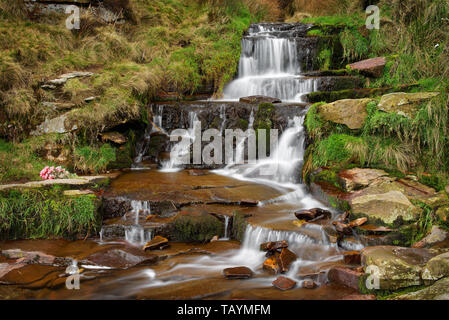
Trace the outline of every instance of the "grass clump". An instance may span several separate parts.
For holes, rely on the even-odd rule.
[[[98,148],[87,146],[77,147],[74,152],[75,158],[74,164],[76,169],[83,173],[98,173],[103,172],[107,169],[108,165],[116,160],[116,151],[110,144],[105,144]]]
[[[98,213],[99,203],[97,199],[94,195],[86,195],[74,197],[67,197],[62,194],[62,190],[55,188],[48,190],[43,189],[35,190],[13,190],[0,193],[0,238],[3,240],[26,239],[57,238],[83,238],[98,231],[101,225],[101,217]]]

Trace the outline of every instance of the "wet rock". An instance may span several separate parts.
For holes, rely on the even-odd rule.
[[[1,254],[9,259],[22,259],[23,262],[33,264],[33,263],[38,264],[43,264],[50,265],[54,264],[57,258],[54,256],[37,251],[23,251],[20,249],[10,249],[8,250],[1,250]]]
[[[377,58],[373,58],[365,60],[364,60],[351,64],[349,64],[350,69],[353,70],[357,70],[359,71],[366,76],[378,78],[382,76],[384,68],[386,64],[386,58],[384,57],[375,57]]]
[[[337,232],[344,235],[349,235],[353,234],[352,228],[351,228],[349,224],[345,224],[337,221],[333,222],[333,223]]]
[[[419,208],[415,207],[403,193],[399,191],[390,191],[385,193],[375,193],[365,192],[364,194],[356,196],[349,201],[353,214],[360,215],[364,215],[371,219],[378,219],[387,224],[392,224],[400,220],[407,222],[416,220],[421,211]]]
[[[272,282],[273,286],[283,291],[289,290],[294,288],[296,286],[296,282],[289,278],[282,276],[281,276],[276,279],[276,280]]]
[[[101,134],[101,137],[102,141],[107,142],[112,142],[119,145],[124,144],[128,141],[126,137],[122,134],[117,132],[109,132]]]
[[[107,219],[117,217],[122,217],[132,210],[131,203],[129,199],[123,198],[114,198],[104,197],[103,200],[103,219]]]
[[[155,236],[152,240],[147,243],[143,248],[144,251],[149,250],[153,250],[166,248],[168,245],[168,239],[161,236]]]
[[[421,240],[413,245],[412,247],[415,248],[431,248],[431,247],[439,244],[449,240],[449,233],[445,230],[438,226],[434,225],[431,230],[429,234]]]
[[[388,113],[397,113],[405,116],[410,118],[414,118],[421,104],[440,94],[437,92],[431,92],[409,93],[399,92],[397,93],[393,93],[382,96],[377,108]]]
[[[319,208],[312,208],[314,209],[303,210],[295,212],[295,216],[300,220],[310,221],[313,220],[323,219],[327,218],[331,218],[332,214],[330,211]]]
[[[296,254],[286,248],[284,248],[281,251],[280,255],[279,253],[279,261],[280,271],[284,273],[284,272],[288,272],[289,269],[291,265],[297,258]]]
[[[170,217],[174,216],[177,212],[178,210],[176,206],[173,201],[167,200],[163,200],[165,201],[159,201],[155,203],[152,203],[151,210],[152,208],[152,213],[162,217]]]
[[[408,248],[392,246],[378,246],[365,248],[361,251],[362,263],[365,269],[369,266],[374,266],[378,268],[379,289],[386,290],[395,290],[400,288],[418,285],[422,284],[421,273],[423,268],[430,259],[436,255],[436,254],[427,249]]]
[[[432,286],[413,292],[394,297],[393,300],[449,300],[449,278],[445,278],[435,282]]]
[[[349,227],[353,228],[358,227],[359,227],[365,224],[368,220],[366,217],[362,217],[364,218],[361,218],[354,220],[349,223]]]
[[[155,255],[147,256],[149,255],[140,255],[131,253],[124,250],[118,249],[114,249],[110,250],[102,251],[92,254],[85,259],[91,264],[113,268],[129,268],[138,265],[153,265],[158,261],[158,257]]]
[[[345,251],[347,252],[343,252],[343,260],[345,264],[356,265],[360,265],[361,263],[361,256],[360,251]]]
[[[243,103],[255,104],[268,103],[282,103],[281,99],[266,96],[258,95],[254,95],[256,96],[252,96],[244,97],[240,98],[240,102]]]
[[[317,285],[314,281],[310,280],[304,280],[302,284],[303,288],[309,289],[313,289],[317,287]]]
[[[388,173],[382,170],[376,169],[370,169],[354,168],[352,169],[344,170],[338,173],[338,178],[340,183],[345,190],[349,192],[358,189],[365,187],[371,184],[375,180],[383,176],[388,176]]]
[[[266,259],[263,264],[263,269],[271,273],[276,274],[280,273],[281,269],[279,262],[279,255],[281,255],[277,252],[275,252],[275,253]]]
[[[371,99],[345,99],[344,100],[340,100],[327,104],[318,106],[318,112],[321,118],[325,120],[340,124],[344,124],[351,129],[361,129],[368,115],[366,108],[367,104],[373,100]]]
[[[447,252],[436,256],[429,260],[423,270],[422,277],[425,280],[438,280],[444,277],[449,276],[449,252]]]
[[[192,169],[188,171],[189,173],[189,175],[194,176],[202,176],[210,174],[207,172],[209,171],[194,169]]]
[[[281,241],[271,242],[262,243],[260,246],[260,250],[263,251],[274,251],[280,249],[289,247],[288,246],[288,242],[284,240]]]
[[[344,267],[337,266],[332,268],[331,268],[328,274],[328,278],[330,282],[352,288],[359,291],[360,289],[359,283],[361,278],[364,273],[353,269]]]
[[[223,273],[226,279],[231,279],[229,280],[236,279],[247,279],[252,277],[253,276],[253,272],[250,268],[242,266],[242,267],[229,268],[223,269]]]
[[[375,295],[370,295],[364,294],[366,295],[348,295],[344,297],[341,299],[339,300],[375,300],[377,299]]]
[[[253,207],[257,206],[260,203],[256,200],[246,199],[244,199],[240,201],[240,205],[242,206]]]
[[[20,262],[12,263],[0,263],[0,280],[10,272],[16,269],[19,269],[27,265],[28,264],[22,261],[24,260],[20,260]]]

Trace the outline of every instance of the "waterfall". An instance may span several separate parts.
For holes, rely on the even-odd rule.
[[[291,101],[302,102],[302,95],[313,91],[317,91],[317,84],[314,79],[306,78],[300,75],[302,71],[301,63],[298,54],[302,49],[298,44],[299,38],[295,32],[286,32],[280,29],[281,27],[273,25],[274,26],[252,25],[247,35],[242,40],[241,47],[242,47],[237,79],[228,84],[224,89],[223,96],[223,100],[237,100],[243,96],[262,95],[278,98],[284,101]],[[305,29],[304,24],[300,28]],[[299,32],[306,32],[302,30]]]
[[[166,161],[162,164],[162,172],[175,172],[183,169],[179,166],[182,164],[182,160],[186,157],[190,157],[190,145],[194,143],[197,138],[195,134],[196,124],[199,123],[197,112],[191,111],[188,116],[189,128],[187,131],[186,135],[181,138],[188,139],[191,143],[185,144],[181,141],[175,144],[172,148],[170,152],[170,160]]]
[[[223,238],[220,239],[223,240],[229,240],[229,235],[228,233],[230,217],[226,215],[224,215],[224,234]]]
[[[132,211],[130,212],[134,214],[134,225],[127,226],[125,230],[125,240],[131,244],[137,246],[141,246],[151,240],[152,236],[151,231],[145,230],[140,224],[139,220],[141,215],[146,216],[151,214],[150,203],[147,201],[132,200],[131,203]]]

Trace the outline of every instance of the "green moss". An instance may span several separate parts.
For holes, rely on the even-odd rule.
[[[91,234],[96,234],[101,226],[101,216],[99,213],[100,201],[93,195],[85,195],[74,197],[67,197],[62,194],[64,188],[52,188],[54,189],[24,190],[13,190],[0,193],[0,238],[4,240],[18,239],[65,238],[74,238],[85,237]]]
[[[314,164],[316,167],[332,165],[333,164],[341,164],[346,162],[350,162],[352,154],[350,150],[346,147],[348,143],[361,143],[362,139],[358,137],[351,136],[346,134],[331,134],[330,136],[322,140],[318,143],[316,153],[314,157]]]
[[[116,160],[116,151],[113,147],[108,144],[103,144],[100,148],[90,147],[89,146],[77,147],[75,150],[75,165],[76,169],[82,172],[87,173],[91,172],[95,173],[104,172],[108,166]]]
[[[237,211],[233,212],[233,223],[232,225],[233,239],[243,242],[247,225],[247,223],[243,214]]]
[[[196,216],[182,216],[177,218],[173,223],[173,232],[172,232],[174,240],[178,241],[187,242],[207,242],[211,240],[215,235],[223,236],[224,227],[222,223],[216,218],[212,216],[207,214],[208,215]]]

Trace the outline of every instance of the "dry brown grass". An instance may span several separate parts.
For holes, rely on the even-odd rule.
[[[306,13],[310,14],[314,16],[325,16],[344,13],[352,12],[357,11],[362,9],[363,5],[363,0],[293,0],[289,7],[289,12],[292,17],[298,12],[302,13]]]
[[[243,0],[248,7],[253,15],[258,16],[264,16],[265,21],[280,21],[283,17],[283,12],[280,7],[277,1],[271,0]]]

